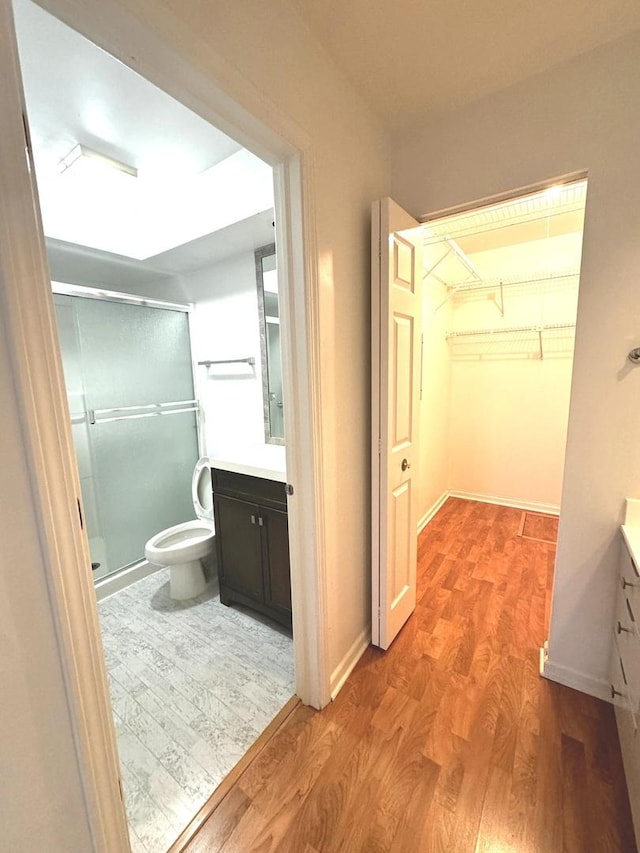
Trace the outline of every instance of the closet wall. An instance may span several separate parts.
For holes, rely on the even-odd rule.
[[[425,519],[443,493],[548,511],[559,511],[568,417],[586,185],[565,189],[557,199],[544,197],[485,218],[480,212],[429,225],[425,239],[425,309],[423,365],[422,436],[423,448],[421,506]],[[521,213],[526,207],[532,209],[528,219]]]

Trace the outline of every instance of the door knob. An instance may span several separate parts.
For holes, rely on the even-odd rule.
[[[401,465],[402,471],[405,471],[411,467],[411,463],[408,462],[407,458],[403,458]]]

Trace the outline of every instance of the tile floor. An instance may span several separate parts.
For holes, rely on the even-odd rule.
[[[169,598],[168,570],[162,570],[119,592],[98,604],[117,735],[133,853],[164,853],[205,800],[294,693],[292,638],[276,625],[246,611],[221,605],[216,581],[202,596],[189,602],[176,602]]]

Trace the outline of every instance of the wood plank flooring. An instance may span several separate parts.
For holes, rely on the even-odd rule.
[[[185,850],[189,853],[240,853],[276,851],[283,853],[368,853],[442,851],[461,853],[628,853],[636,851],[612,706],[538,677],[538,653],[547,631],[555,545],[518,536],[522,511],[450,498],[419,538],[418,607],[388,652],[369,648],[334,703],[319,713],[300,705],[233,786]]]

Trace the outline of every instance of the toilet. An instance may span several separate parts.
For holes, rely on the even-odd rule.
[[[145,556],[149,562],[159,566],[166,566],[170,568],[170,597],[177,600],[191,599],[201,594],[207,588],[201,560],[212,552],[214,547],[213,500],[210,462],[206,456],[197,461],[193,474],[192,483],[192,498],[197,519],[179,524],[163,530],[150,539],[145,546]]]

